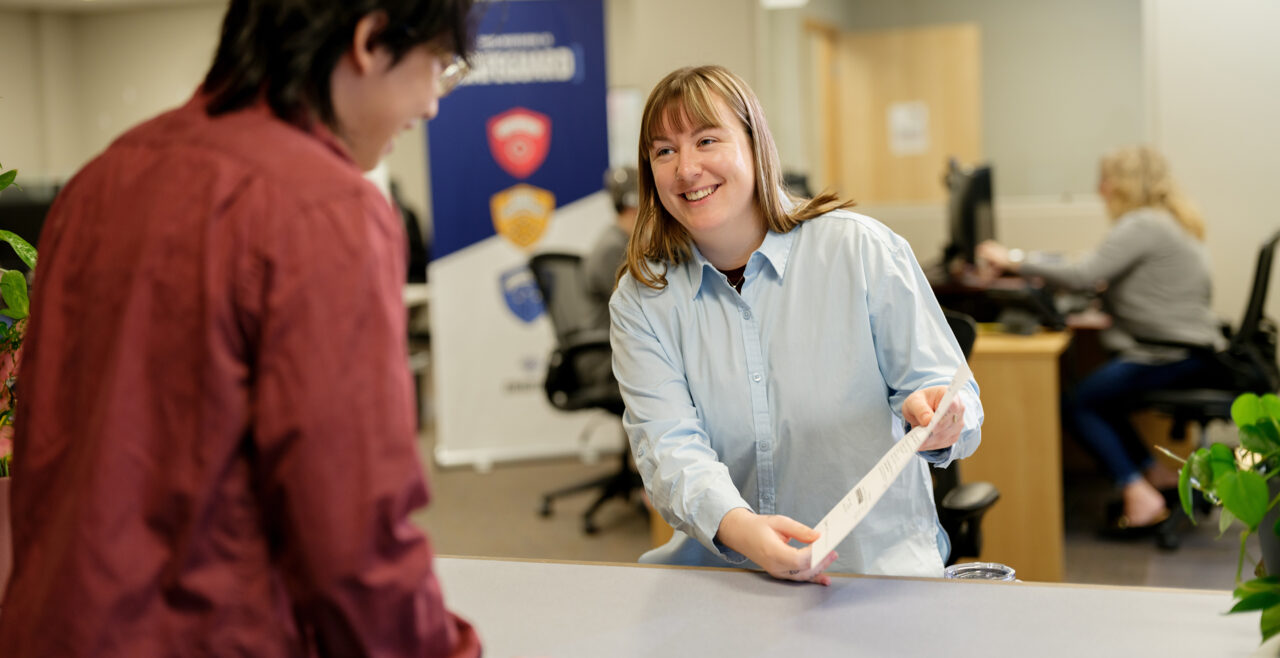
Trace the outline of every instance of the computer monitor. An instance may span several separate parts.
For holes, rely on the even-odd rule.
[[[986,164],[966,170],[952,157],[944,180],[949,192],[948,214],[949,240],[944,257],[945,262],[949,264],[963,263],[975,264],[975,248],[980,242],[995,238],[994,225],[992,173],[991,166]]]

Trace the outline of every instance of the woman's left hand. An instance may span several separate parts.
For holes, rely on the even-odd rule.
[[[946,391],[947,386],[934,386],[915,391],[904,401],[902,409],[903,419],[913,427],[923,427],[931,422]],[[962,433],[965,407],[958,397],[952,400],[949,410],[945,410],[946,416],[940,419],[931,436],[919,447],[920,452],[950,447],[958,441]]]

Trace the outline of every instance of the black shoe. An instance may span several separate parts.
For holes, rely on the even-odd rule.
[[[1168,507],[1161,517],[1152,523],[1138,526],[1131,523],[1123,511],[1123,501],[1116,500],[1107,504],[1105,523],[1099,533],[1103,538],[1119,540],[1130,540],[1145,539],[1155,535],[1159,539],[1162,547],[1170,533],[1173,524],[1169,523],[1174,517]]]

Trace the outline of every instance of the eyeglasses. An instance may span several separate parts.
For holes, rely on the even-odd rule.
[[[447,64],[437,79],[436,91],[438,97],[444,97],[454,90],[470,72],[471,68],[467,61],[456,53],[450,56]]]

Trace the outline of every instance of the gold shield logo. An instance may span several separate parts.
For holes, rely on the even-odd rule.
[[[550,191],[527,184],[519,184],[492,195],[490,202],[492,219],[497,233],[518,247],[527,250],[538,241],[546,230],[555,207],[555,195]]]

